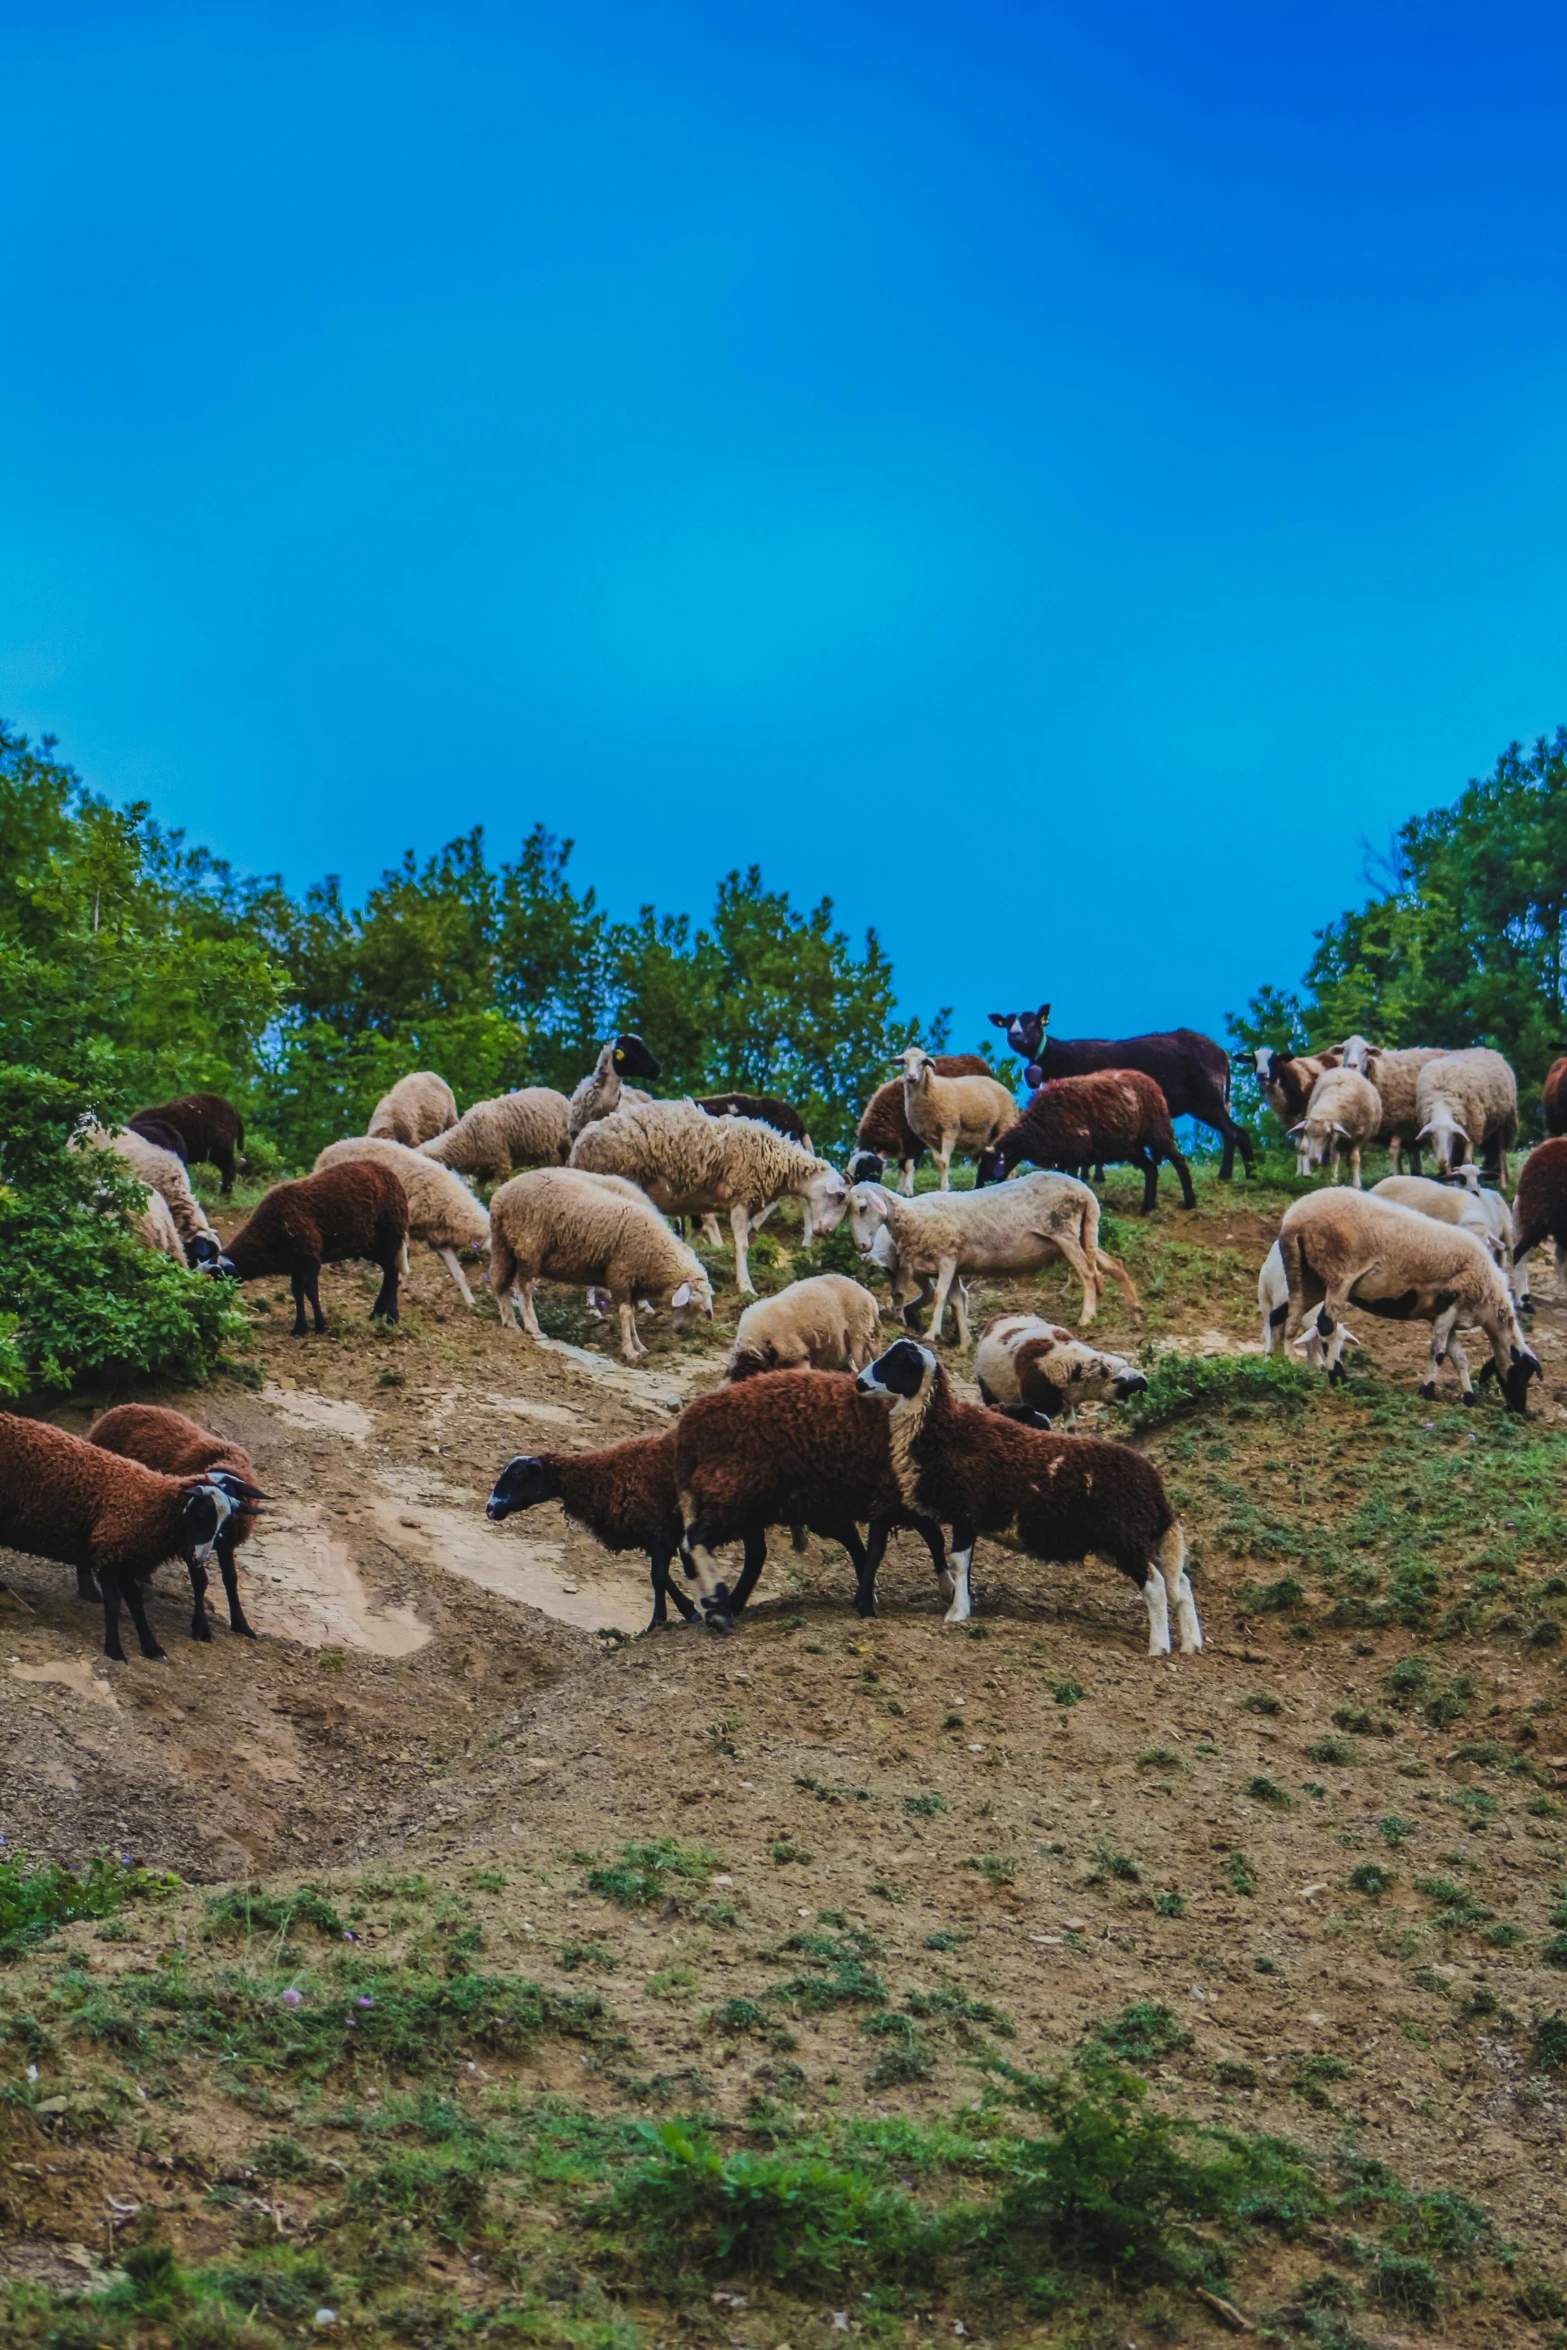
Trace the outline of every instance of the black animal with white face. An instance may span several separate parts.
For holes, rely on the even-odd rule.
[[[1025,1063],[1025,1082],[1036,1089],[1043,1081],[1043,1071],[1040,1065],[1051,1008],[1048,1002],[1031,1012],[993,1013],[989,1015],[990,1022],[1004,1031],[1010,1049],[1021,1056]]]
[[[561,1482],[555,1469],[538,1456],[515,1456],[500,1473],[486,1506],[487,1519],[500,1522],[515,1513],[561,1497]]]
[[[900,1339],[857,1375],[857,1392],[889,1407],[899,1400],[909,1400],[918,1395],[934,1367],[936,1359],[928,1350],[907,1339]]]

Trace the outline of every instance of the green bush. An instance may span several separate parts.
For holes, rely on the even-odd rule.
[[[55,1862],[34,1859],[23,1850],[0,1855],[0,1962],[13,1958],[61,1926],[81,1920],[111,1917],[126,1901],[163,1897],[177,1889],[181,1881],[176,1874],[151,1872],[129,1860],[96,1854],[81,1875]]]
[[[1190,2046],[1192,2036],[1169,2007],[1157,2002],[1138,2001],[1093,2027],[1091,2038],[1112,2055],[1131,2062],[1145,2062]]]
[[[1196,1411],[1222,1411],[1238,1405],[1281,1409],[1300,1402],[1317,1384],[1305,1366],[1277,1355],[1270,1357],[1216,1355],[1202,1356],[1171,1351],[1161,1356],[1144,1392],[1111,1409],[1137,1430],[1149,1430]]]

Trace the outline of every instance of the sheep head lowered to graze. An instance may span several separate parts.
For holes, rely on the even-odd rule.
[[[88,1429],[86,1441],[112,1454],[140,1462],[145,1467],[176,1477],[201,1476],[222,1487],[233,1503],[233,1511],[218,1530],[215,1545],[233,1634],[250,1639],[256,1636],[243,1611],[237,1584],[234,1550],[250,1536],[260,1505],[269,1498],[256,1483],[254,1465],[244,1447],[213,1434],[172,1408],[132,1402],[109,1409]],[[193,1599],[192,1638],[211,1641],[205,1605],[207,1578],[204,1563],[190,1564]]]
[[[1141,1167],[1144,1177],[1143,1213],[1151,1213],[1157,1204],[1158,1166],[1167,1161],[1176,1170],[1186,1210],[1197,1206],[1188,1165],[1177,1144],[1163,1092],[1154,1080],[1139,1070],[1115,1070],[1082,1077],[1055,1078],[1034,1094],[1024,1111],[995,1144],[980,1154],[976,1172],[976,1189],[1003,1179],[1025,1161],[1079,1175],[1110,1162],[1129,1162]]]
[[[1188,1115],[1218,1131],[1223,1144],[1220,1180],[1232,1179],[1234,1152],[1239,1149],[1249,1177],[1253,1171],[1253,1140],[1230,1114],[1230,1063],[1224,1048],[1208,1036],[1185,1028],[1118,1039],[1064,1039],[1046,1034],[1051,1006],[1044,1004],[1037,1012],[991,1013],[990,1021],[1005,1031],[1010,1048],[1026,1058],[1025,1082],[1036,1088],[1056,1078],[1096,1074],[1113,1069],[1135,1069],[1152,1078],[1162,1089],[1172,1119]]]
[[[850,1195],[851,1229],[860,1254],[893,1273],[895,1302],[903,1304],[907,1320],[917,1284],[921,1302],[935,1301],[929,1337],[939,1338],[948,1298],[961,1273],[1032,1273],[1058,1259],[1065,1261],[1083,1285],[1082,1323],[1093,1321],[1106,1271],[1119,1283],[1134,1314],[1140,1311],[1137,1295],[1123,1264],[1099,1244],[1100,1205],[1091,1190],[1073,1177],[1046,1171],[973,1192],[932,1193],[906,1200],[875,1184],[857,1185]],[[970,1344],[966,1299],[960,1282],[955,1296],[961,1346]]]
[[[1185,1540],[1155,1465],[1131,1448],[1095,1438],[1059,1436],[1024,1426],[1006,1415],[961,1402],[953,1394],[946,1373],[930,1349],[903,1338],[858,1376],[858,1389],[886,1409],[889,1453],[903,1505],[951,1526],[953,1595],[946,1621],[963,1622],[969,1615],[973,1548],[981,1532],[1006,1538],[1035,1560],[1066,1563],[1098,1556],[1141,1588],[1147,1610],[1150,1655],[1168,1655],[1173,1607],[1183,1655],[1201,1648],[1202,1634],[1187,1573]]]
[[[858,1371],[876,1355],[879,1341],[880,1306],[876,1296],[845,1275],[825,1274],[806,1278],[746,1308],[738,1324],[725,1375],[731,1383],[770,1370],[811,1368],[821,1370]]]
[[[1329,1379],[1342,1379],[1339,1336],[1345,1312],[1355,1304],[1386,1319],[1427,1321],[1431,1327],[1428,1375],[1420,1393],[1434,1399],[1437,1374],[1444,1357],[1454,1365],[1466,1403],[1475,1400],[1466,1356],[1455,1335],[1460,1328],[1479,1327],[1491,1344],[1491,1363],[1509,1411],[1526,1413],[1528,1380],[1542,1376],[1539,1362],[1524,1340],[1508,1283],[1479,1236],[1347,1188],[1318,1191],[1293,1202],[1282,1221],[1278,1244],[1288,1290],[1289,1325],[1303,1333],[1309,1315],[1325,1341]]]
[[[981,1333],[974,1361],[974,1375],[984,1404],[1025,1419],[1040,1414],[1051,1420],[1064,1416],[1067,1426],[1074,1424],[1078,1405],[1094,1401],[1124,1401],[1148,1388],[1147,1376],[1128,1360],[1093,1349],[1068,1331],[1037,1316],[1023,1313],[1006,1313],[993,1317]]]
[[[209,1272],[227,1273],[243,1281],[282,1275],[290,1279],[296,1310],[292,1336],[306,1336],[306,1302],[312,1307],[317,1335],[328,1329],[318,1292],[322,1265],[366,1258],[380,1268],[383,1281],[370,1317],[398,1321],[398,1274],[409,1231],[409,1199],[401,1180],[388,1166],[358,1161],[332,1165],[309,1177],[272,1186]]]
[[[678,1316],[693,1304],[710,1318],[713,1311],[710,1277],[693,1251],[675,1235],[653,1204],[632,1182],[574,1168],[540,1168],[514,1178],[493,1195],[490,1210],[492,1283],[503,1324],[516,1329],[511,1300],[514,1291],[521,1297],[524,1329],[538,1342],[543,1338],[535,1310],[534,1289],[540,1278],[586,1284],[607,1290],[620,1321],[623,1359],[634,1364],[648,1353],[635,1328],[634,1304],[641,1296],[669,1305]],[[609,1122],[598,1122],[586,1131],[591,1136]]]

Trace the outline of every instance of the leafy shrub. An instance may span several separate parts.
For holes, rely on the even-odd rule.
[[[0,1855],[0,1962],[11,1959],[61,1926],[81,1920],[112,1917],[126,1901],[163,1897],[177,1889],[182,1881],[175,1874],[149,1871],[130,1861],[96,1854],[81,1876],[58,1863],[33,1859],[24,1850]]]
[[[1199,1356],[1170,1351],[1162,1356],[1150,1377],[1148,1387],[1137,1396],[1112,1408],[1138,1430],[1150,1429],[1197,1411],[1217,1412],[1239,1405],[1280,1409],[1300,1402],[1314,1385],[1306,1367],[1281,1357]]]
[[[1171,2009],[1158,2002],[1138,2001],[1093,2027],[1091,2038],[1112,2055],[1128,2061],[1141,2062],[1185,2048],[1191,2044],[1191,2035]]]

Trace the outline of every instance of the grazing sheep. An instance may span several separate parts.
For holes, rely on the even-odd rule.
[[[1314,1085],[1324,1071],[1342,1065],[1343,1048],[1299,1056],[1271,1048],[1255,1048],[1256,1077],[1260,1093],[1287,1132],[1303,1119]]]
[[[1431,1140],[1439,1175],[1452,1176],[1472,1158],[1505,1187],[1508,1181],[1508,1154],[1518,1138],[1517,1079],[1503,1055],[1483,1047],[1443,1054],[1420,1071],[1416,1089],[1417,1140]]]
[[[176,1155],[149,1142],[140,1134],[126,1130],[112,1131],[92,1125],[81,1129],[81,1140],[91,1147],[117,1155],[141,1182],[161,1195],[169,1210],[188,1264],[214,1262],[222,1244],[192,1190],[184,1166]]]
[[[1485,1220],[1494,1256],[1506,1275],[1521,1308],[1527,1308],[1529,1300],[1528,1272],[1518,1273],[1513,1254],[1513,1209],[1502,1192],[1482,1186],[1480,1169],[1471,1162],[1460,1169],[1458,1179],[1468,1200],[1479,1209]]]
[[[254,1463],[238,1443],[214,1435],[172,1408],[139,1403],[112,1407],[89,1428],[85,1441],[110,1453],[140,1462],[143,1466],[176,1478],[202,1477],[221,1486],[234,1506],[216,1534],[215,1547],[227,1603],[231,1631],[238,1637],[256,1638],[240,1603],[234,1555],[236,1547],[248,1539],[261,1502],[268,1499],[255,1482]],[[190,1568],[194,1605],[191,1636],[201,1642],[212,1639],[205,1604],[207,1577],[204,1564],[193,1562]]]
[[[788,1193],[802,1199],[805,1241],[835,1228],[844,1214],[849,1189],[841,1175],[766,1125],[746,1118],[711,1119],[688,1100],[632,1104],[587,1127],[573,1145],[570,1164],[575,1169],[616,1174],[636,1182],[663,1213],[677,1217],[728,1211],[735,1253],[737,1284],[743,1295],[755,1296],[747,1261],[748,1240],[767,1210]]]
[[[698,1583],[701,1614],[712,1629],[727,1630],[752,1590],[761,1563],[749,1549],[743,1574],[732,1594],[712,1553],[769,1526],[810,1524],[842,1543],[857,1570],[856,1613],[874,1614],[873,1574],[856,1523],[870,1520],[878,1559],[892,1526],[912,1525],[926,1543],[939,1576],[947,1570],[940,1530],[931,1514],[906,1512],[892,1470],[885,1429],[858,1398],[852,1377],[836,1372],[788,1370],[763,1373],[696,1398],[683,1411],[674,1431],[683,1552]]]
[[[1445,1048],[1417,1047],[1388,1050],[1372,1046],[1365,1037],[1357,1034],[1347,1039],[1342,1047],[1343,1065],[1365,1076],[1376,1088],[1381,1105],[1381,1121],[1374,1141],[1389,1151],[1393,1172],[1402,1172],[1406,1152],[1411,1173],[1421,1175],[1421,1154],[1416,1134],[1421,1121],[1416,1104],[1421,1072],[1432,1062],[1445,1057]]]
[[[238,1110],[223,1097],[210,1093],[197,1093],[139,1111],[133,1126],[146,1119],[173,1129],[183,1139],[184,1149],[178,1154],[187,1164],[210,1163],[219,1171],[223,1196],[231,1194],[236,1172],[237,1154],[244,1144],[244,1122]]]
[[[950,1624],[970,1617],[972,1557],[979,1533],[1001,1536],[1039,1561],[1069,1563],[1095,1555],[1133,1581],[1143,1593],[1149,1624],[1149,1655],[1169,1654],[1172,1605],[1183,1655],[1201,1649],[1202,1634],[1187,1573],[1185,1539],[1155,1466],[1129,1447],[1094,1438],[1057,1436],[957,1399],[935,1354],[909,1339],[900,1339],[858,1376],[857,1389],[887,1409],[888,1449],[904,1506],[950,1526],[952,1550]]]
[[[1051,1421],[1064,1415],[1067,1427],[1075,1424],[1078,1404],[1106,1400],[1121,1401],[1148,1388],[1147,1376],[1128,1360],[1099,1352],[1064,1329],[1032,1314],[1010,1313],[994,1316],[980,1335],[973,1369],[983,1403],[1016,1416],[1042,1414]]]
[[[1015,1097],[991,1075],[944,1078],[938,1074],[933,1056],[919,1046],[909,1046],[903,1055],[904,1109],[908,1125],[932,1153],[939,1171],[939,1188],[949,1190],[950,1163],[955,1148],[971,1154],[990,1147],[1018,1118]]]
[[[893,1161],[899,1165],[898,1191],[905,1196],[913,1196],[916,1165],[926,1145],[909,1125],[905,1110],[902,1077],[878,1087],[860,1118],[856,1136],[856,1149],[848,1161],[847,1172],[850,1183],[880,1181],[886,1164]],[[938,1077],[994,1076],[989,1064],[980,1055],[931,1056]]]
[[[648,1199],[629,1181],[609,1182],[581,1170],[551,1168],[518,1175],[492,1197],[490,1278],[504,1324],[517,1328],[510,1300],[515,1284],[521,1298],[523,1326],[534,1339],[542,1339],[532,1294],[539,1278],[588,1283],[607,1291],[620,1319],[623,1359],[634,1364],[648,1353],[635,1328],[634,1300],[641,1295],[683,1311],[693,1300],[710,1319],[713,1311],[710,1279],[694,1252],[675,1235]]]
[[[168,1204],[160,1192],[144,1184],[139,1186],[143,1205],[132,1213],[131,1228],[143,1243],[156,1252],[164,1254],[184,1270],[189,1269],[189,1262]]]
[[[505,1466],[489,1497],[486,1514],[493,1523],[551,1500],[560,1500],[567,1518],[613,1554],[638,1549],[648,1555],[653,1596],[652,1630],[667,1623],[667,1602],[671,1597],[684,1620],[691,1621],[698,1611],[668,1573],[680,1544],[681,1524],[675,1479],[675,1429],[669,1428],[656,1435],[636,1437],[580,1454],[550,1452],[535,1456],[516,1456]]]
[[[209,1271],[228,1273],[242,1281],[287,1275],[297,1309],[291,1335],[306,1336],[305,1304],[308,1297],[318,1335],[328,1329],[318,1293],[322,1265],[363,1258],[377,1264],[383,1276],[370,1317],[398,1321],[398,1273],[409,1230],[409,1196],[391,1167],[357,1161],[331,1166],[303,1179],[279,1183],[265,1193],[250,1218]]]
[[[1567,1055],[1554,1060],[1546,1075],[1542,1090],[1542,1114],[1545,1132],[1548,1137],[1557,1137],[1567,1132]]]
[[[640,1101],[649,1097],[624,1084],[625,1077],[644,1077],[655,1083],[660,1075],[660,1065],[640,1037],[627,1032],[610,1040],[601,1049],[595,1068],[575,1087],[568,1104],[567,1151],[587,1125],[612,1114],[625,1100]]]
[[[732,1091],[709,1097],[697,1097],[697,1106],[706,1115],[714,1117],[745,1117],[770,1126],[809,1152],[813,1149],[810,1136],[801,1113],[791,1104],[778,1097]]]
[[[1553,1137],[1541,1142],[1525,1159],[1513,1208],[1513,1261],[1517,1277],[1527,1289],[1527,1275],[1522,1268],[1525,1256],[1543,1240],[1549,1238],[1555,1246],[1558,1286],[1567,1262],[1567,1138]]]
[[[420,1147],[423,1155],[480,1183],[502,1183],[518,1168],[561,1165],[569,1152],[567,1098],[550,1087],[530,1087],[472,1105],[455,1126]]]
[[[724,1376],[733,1382],[770,1370],[807,1368],[838,1371],[859,1371],[877,1352],[880,1315],[879,1301],[873,1294],[845,1275],[825,1274],[798,1281],[781,1292],[746,1308],[740,1319]]]
[[[1142,1168],[1144,1178],[1143,1213],[1151,1213],[1157,1202],[1159,1164],[1166,1159],[1175,1169],[1187,1210],[1197,1206],[1187,1161],[1177,1145],[1167,1105],[1156,1082],[1137,1070],[1055,1079],[1035,1093],[1019,1118],[995,1144],[980,1154],[975,1180],[976,1189],[1003,1179],[1025,1161],[1075,1174],[1113,1162],[1128,1161]]]
[[[477,1255],[489,1247],[490,1217],[462,1176],[436,1162],[417,1149],[386,1139],[370,1136],[346,1138],[323,1148],[315,1162],[315,1173],[335,1164],[370,1162],[390,1167],[402,1184],[408,1199],[410,1237],[423,1240],[443,1261],[470,1309],[476,1303],[456,1252],[461,1248]]]
[[[1479,1169],[1471,1168],[1465,1171],[1475,1177],[1474,1191],[1466,1184],[1444,1184],[1428,1177],[1389,1176],[1372,1187],[1370,1194],[1447,1224],[1473,1231],[1487,1247],[1495,1260],[1506,1272],[1510,1255],[1511,1212],[1502,1201],[1507,1230],[1500,1240],[1478,1189]]]
[[[167,1152],[179,1160],[188,1169],[187,1148],[183,1134],[160,1119],[146,1113],[139,1113],[126,1121],[126,1131],[139,1137],[152,1146]]]
[[[854,1240],[862,1255],[876,1258],[896,1273],[895,1301],[918,1282],[921,1302],[935,1301],[929,1337],[938,1339],[948,1297],[959,1273],[1031,1273],[1062,1257],[1083,1285],[1082,1325],[1093,1321],[1106,1269],[1122,1288],[1132,1312],[1140,1312],[1137,1295],[1123,1264],[1098,1245],[1100,1207],[1091,1189],[1069,1176],[1041,1173],[972,1193],[927,1194],[915,1200],[901,1199],[879,1185],[856,1185],[849,1202]],[[965,1298],[960,1285],[956,1300],[960,1346],[971,1344]]]
[[[455,1094],[447,1082],[433,1071],[418,1071],[401,1078],[377,1104],[366,1127],[367,1138],[388,1140],[415,1150],[446,1132],[458,1122]]]
[[[1444,1356],[1454,1365],[1466,1403],[1474,1398],[1466,1356],[1455,1335],[1460,1328],[1479,1327],[1490,1341],[1492,1361],[1509,1411],[1526,1413],[1528,1379],[1541,1376],[1540,1364],[1524,1342],[1511,1292],[1483,1240],[1469,1230],[1448,1226],[1382,1199],[1335,1187],[1294,1201],[1283,1219],[1278,1242],[1288,1288],[1288,1321],[1303,1333],[1307,1311],[1320,1305],[1314,1324],[1327,1345],[1328,1377],[1341,1380],[1339,1325],[1351,1304],[1388,1319],[1428,1321],[1431,1331],[1427,1379],[1420,1392],[1429,1400],[1435,1396],[1437,1373]]]
[[[1259,1272],[1257,1289],[1258,1303],[1262,1318],[1263,1355],[1271,1356],[1277,1342],[1284,1345],[1283,1334],[1289,1318],[1288,1282],[1279,1245],[1275,1240]],[[1326,1342],[1319,1336],[1314,1318],[1292,1344],[1304,1353],[1311,1368],[1319,1368],[1326,1356]],[[1359,1346],[1358,1337],[1341,1322],[1337,1325],[1341,1350]]]
[[[165,1656],[146,1617],[143,1588],[162,1561],[183,1558],[194,1582],[235,1504],[216,1478],[167,1476],[116,1456],[47,1422],[0,1413],[0,1545],[76,1568],[78,1598],[102,1600],[105,1627],[104,1654],[113,1661],[125,1662],[119,1631],[121,1600],[129,1607],[143,1657],[160,1661]]]
[[[1003,1029],[1011,1049],[1025,1058],[1025,1082],[1035,1089],[1054,1079],[1122,1069],[1136,1069],[1153,1078],[1164,1094],[1171,1117],[1191,1116],[1219,1132],[1223,1145],[1219,1179],[1231,1181],[1235,1149],[1239,1148],[1249,1178],[1253,1170],[1253,1140],[1230,1114],[1230,1067],[1228,1054],[1214,1039],[1186,1028],[1123,1039],[1063,1039],[1046,1034],[1051,1006],[1045,1004],[1036,1012],[990,1014],[991,1023]]]
[[[1343,1157],[1349,1156],[1353,1188],[1361,1187],[1361,1151],[1377,1134],[1383,1109],[1374,1085],[1356,1071],[1339,1067],[1324,1072],[1315,1083],[1303,1119],[1289,1131],[1297,1146],[1297,1172],[1304,1177],[1326,1164],[1337,1182]]]

